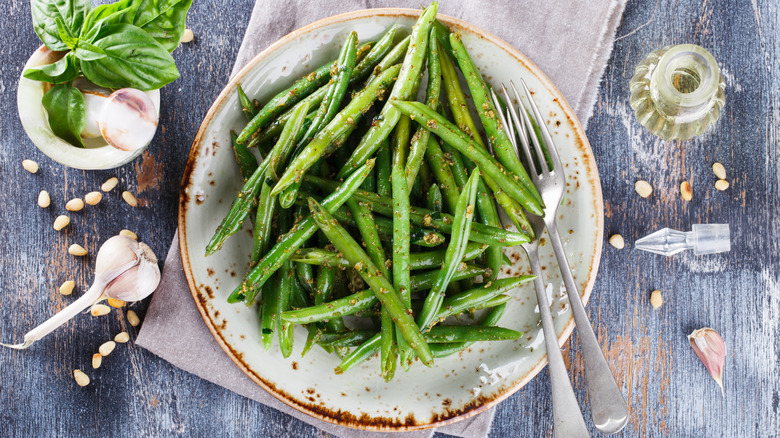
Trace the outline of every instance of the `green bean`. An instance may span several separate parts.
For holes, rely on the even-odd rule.
[[[290,307],[296,309],[309,307],[311,304],[309,298],[309,293],[302,285],[300,281],[296,277],[293,284],[290,303]]]
[[[460,264],[465,253],[475,208],[475,202],[479,177],[479,171],[473,171],[460,196],[454,214],[455,218],[452,229],[451,239],[445,253],[445,259],[435,285],[426,297],[424,306],[418,318],[419,326],[426,330],[432,325],[439,310],[448,286],[454,273]]]
[[[271,141],[281,133],[285,125],[298,106],[306,104],[311,108],[317,108],[322,101],[328,88],[324,86],[302,100],[277,118],[251,139],[247,146],[248,148],[263,142]],[[304,124],[308,121],[310,124],[316,115],[316,111],[311,111],[306,117]]]
[[[442,193],[437,184],[433,184],[428,191],[427,200],[427,208],[433,211],[433,214],[441,215],[442,211],[443,205]]]
[[[402,65],[397,81],[388,97],[388,101],[413,99],[416,94],[422,74],[424,70],[423,66],[427,52],[427,45],[429,32],[436,15],[438,4],[434,3],[425,9],[412,30],[411,41]],[[342,178],[348,175],[363,162],[374,154],[395,126],[401,115],[397,108],[389,105],[385,105],[375,123],[361,140],[349,160],[339,172],[338,177]]]
[[[332,79],[325,96],[322,101],[316,115],[308,129],[300,141],[300,143],[305,144],[309,142],[322,127],[331,121],[336,114],[343,98],[346,94],[351,76],[355,67],[355,62],[357,47],[357,33],[353,31],[348,37],[343,46],[337,61],[331,73]]]
[[[340,333],[336,334],[332,333],[323,333],[318,342],[319,345],[330,347],[356,347],[369,340],[377,333],[375,330],[351,330],[344,333]]]
[[[541,204],[542,200],[536,188],[531,181],[515,149],[501,126],[497,111],[489,95],[489,90],[482,76],[469,55],[458,34],[452,33],[449,38],[457,61],[466,79],[474,103],[487,136],[493,146],[494,152],[498,159],[510,173],[518,177],[519,181],[532,196]]]
[[[489,226],[474,222],[469,238],[471,241],[501,246],[513,246],[528,242],[529,238],[524,234],[508,231],[502,228]],[[430,210],[412,206],[410,210],[410,219],[413,224],[428,227],[444,233],[451,233],[452,225],[454,219],[452,215],[442,214],[440,218],[433,218]],[[354,196],[357,200],[365,202],[374,212],[387,216],[392,216],[392,199],[356,189]],[[332,190],[338,186],[337,182],[317,177],[306,175],[305,179],[321,187]],[[377,223],[379,224],[378,216]]]
[[[437,108],[439,103],[439,98],[441,87],[441,66],[439,60],[439,52],[438,43],[436,37],[436,28],[432,27],[429,33],[428,54],[428,81],[426,92],[425,103],[432,108]],[[407,185],[411,187],[416,178],[427,149],[429,142],[430,132],[419,126],[414,135],[409,154],[406,170]]]
[[[380,348],[381,338],[381,334],[379,332],[369,340],[365,342],[346,357],[342,361],[333,371],[337,374],[341,374],[349,370],[355,366],[363,362],[378,352]]]
[[[315,284],[316,278],[313,270],[312,265],[307,264],[303,263],[295,263],[295,273],[298,281],[303,288],[309,292],[313,293],[315,289]]]
[[[407,312],[400,298],[389,281],[371,261],[361,247],[337,221],[318,203],[310,197],[309,204],[312,215],[318,226],[339,251],[353,264],[356,271],[376,294],[383,307],[387,309],[404,338],[414,350],[424,364],[429,365],[433,362],[427,345],[423,340],[419,329],[412,318]]]
[[[352,266],[341,254],[334,252],[318,248],[301,248],[291,256],[291,260],[301,263],[324,266],[336,269],[347,269]],[[439,268],[444,261],[445,250],[437,250],[433,251],[410,253],[409,269],[413,270],[417,270]],[[473,242],[469,242],[466,247],[466,251],[463,257],[463,261],[469,261],[475,259],[485,251],[487,245]]]
[[[252,209],[257,195],[261,188],[261,183],[268,168],[268,161],[264,160],[262,164],[257,168],[250,178],[246,181],[233,202],[228,212],[216,230],[206,247],[206,257],[220,249],[228,237],[237,232]]]
[[[455,342],[457,343],[433,344],[431,346],[431,350],[436,358],[442,358],[458,352],[472,345],[474,342]],[[500,304],[489,311],[479,324],[484,327],[494,326],[498,323],[506,308],[507,304]]]
[[[251,100],[246,94],[240,84],[236,86],[239,99],[240,103],[242,107],[242,110],[245,114],[248,120],[252,119],[256,113],[257,109],[253,104]]]
[[[294,325],[283,321],[281,317],[282,312],[290,310],[291,293],[295,278],[293,262],[289,260],[284,263],[279,271],[279,275],[280,279],[278,289],[279,299],[277,302],[277,309],[275,313],[277,324],[280,348],[284,358],[289,357],[292,351],[294,338],[293,333]]]
[[[272,150],[268,158],[270,162],[270,166],[268,171],[268,175],[275,180],[278,179],[278,174],[287,162],[289,157],[298,138],[302,133],[302,127],[309,108],[308,103],[304,103],[295,107],[293,113],[286,123],[284,128]]]
[[[465,342],[492,341],[514,340],[522,337],[522,333],[514,330],[498,327],[468,326],[461,325],[457,326],[436,326],[423,335],[426,341],[433,344],[442,343]]]
[[[367,111],[381,94],[382,90],[386,89],[394,81],[400,67],[391,67],[383,73],[378,81],[359,92],[343,110],[337,114],[335,118],[318,133],[315,137],[293,161],[289,166],[274,188],[271,194],[275,195],[279,193],[295,181],[299,181],[308,168],[321,158],[335,138],[341,137],[341,134],[352,131],[355,127],[355,118]]]
[[[535,276],[522,276],[501,279],[490,282],[481,287],[473,289],[445,298],[442,303],[441,308],[435,318],[436,321],[441,321],[452,315],[456,315],[472,308],[475,308],[512,289],[522,284],[533,280]]]
[[[377,162],[376,171],[376,191],[380,196],[391,197],[392,195],[391,177],[392,165],[392,151],[391,151],[389,139],[385,139],[383,146],[377,151],[376,158]]]
[[[324,65],[296,81],[292,86],[276,95],[261,109],[257,113],[241,132],[237,141],[241,143],[246,143],[253,134],[263,128],[270,122],[296,103],[303,99],[323,85],[328,81],[333,63],[331,62]]]
[[[435,138],[429,137],[425,154],[431,165],[431,171],[441,186],[441,190],[450,212],[454,212],[455,206],[460,193],[450,165],[451,161],[448,161],[437,141]]]
[[[262,286],[271,274],[278,270],[282,263],[316,232],[317,227],[313,219],[309,216],[296,224],[289,232],[282,236],[266,255],[261,259],[259,263],[248,272],[239,286],[228,296],[228,302],[233,303],[243,300],[250,306],[256,295],[253,291]],[[348,199],[360,185],[367,176],[374,165],[374,160],[370,160],[357,172],[346,179],[338,189],[325,198],[322,205],[328,209],[336,209]]]
[[[471,116],[466,98],[460,85],[459,79],[453,63],[449,56],[441,56],[440,59],[442,78],[442,82],[445,90],[445,94],[457,127],[475,142],[485,149],[485,144]]]
[[[398,293],[404,306],[408,310],[411,304],[410,273],[411,230],[409,216],[410,205],[409,194],[405,172],[406,158],[408,152],[411,120],[404,115],[396,126],[393,139],[394,145],[391,180],[393,203],[393,260],[393,274],[394,288]],[[404,369],[408,369],[414,357],[412,349],[399,332],[398,341],[398,346],[400,361]]]
[[[398,25],[393,25],[371,49],[361,61],[355,66],[354,71],[350,79],[350,85],[354,85],[361,81],[374,71],[375,68],[390,51],[393,46],[393,41]]]
[[[404,38],[388,52],[374,68],[363,86],[367,86],[377,79],[380,74],[388,68],[400,62],[406,53],[411,40],[411,35]]]
[[[505,170],[497,163],[495,159],[463,132],[440,115],[426,106],[417,102],[411,102],[391,101],[390,103],[438,136],[474,162],[483,172],[505,190],[508,195],[517,201],[531,213],[539,215],[543,214],[542,205],[534,199],[532,195]]]
[[[243,144],[236,142],[237,135],[231,130],[231,141],[236,161],[239,167],[240,172],[244,181],[251,177],[251,176],[258,166],[257,160],[254,155],[251,154]]]
[[[261,334],[261,339],[265,350],[269,350],[273,341],[274,334],[278,332],[280,313],[276,313],[280,307],[279,302],[280,298],[279,289],[279,284],[282,272],[280,270],[277,275],[273,275],[262,289],[261,318],[260,330]]]

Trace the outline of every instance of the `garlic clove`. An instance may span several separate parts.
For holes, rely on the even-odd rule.
[[[134,151],[147,145],[153,138],[157,128],[158,116],[154,103],[147,94],[139,90],[131,88],[123,88],[111,94],[103,107],[98,121],[101,134],[107,142],[117,149],[128,151]]]
[[[689,342],[695,353],[712,377],[720,387],[723,395],[724,391],[722,380],[723,370],[725,362],[726,352],[726,347],[725,343],[719,334],[712,328],[705,327],[700,329],[694,330],[688,337]]]

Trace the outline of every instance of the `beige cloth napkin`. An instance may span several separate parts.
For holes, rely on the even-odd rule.
[[[549,0],[542,2],[507,0],[471,0],[453,1],[441,0],[438,12],[466,20],[499,36],[528,56],[553,80],[585,126],[590,117],[603,71],[609,58],[615,34],[627,0]],[[360,431],[337,426],[321,421],[288,407],[257,386],[235,366],[218,345],[202,320],[191,297],[184,274],[176,235],[166,258],[161,284],[152,299],[136,343],[178,367],[242,395],[279,410],[339,437],[348,438],[380,437],[392,434]],[[257,0],[233,69],[233,75],[258,53],[276,40],[299,27],[334,14],[367,8],[398,7],[419,8],[420,0],[381,1],[377,0]],[[494,414],[492,409],[483,414],[437,429],[441,432],[462,437],[487,437]],[[392,435],[419,438],[433,436],[433,429]]]

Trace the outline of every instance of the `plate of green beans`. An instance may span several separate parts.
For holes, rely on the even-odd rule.
[[[525,214],[541,211],[540,199],[502,129],[489,95],[490,87],[523,77],[548,122],[569,178],[559,220],[572,269],[585,301],[589,297],[597,271],[603,237],[603,210],[599,177],[587,139],[572,110],[549,79],[521,53],[498,38],[463,21],[438,14],[436,2],[423,10],[379,9],[352,12],[321,20],[291,33],[262,52],[228,83],[209,111],[194,142],[182,182],[179,226],[183,265],[197,307],[221,348],[253,381],[290,406],[324,421],[367,430],[410,430],[447,424],[483,411],[517,391],[544,367],[546,358],[531,273],[520,245],[532,238]],[[571,334],[573,322],[552,249],[543,242],[539,249],[560,344]]]

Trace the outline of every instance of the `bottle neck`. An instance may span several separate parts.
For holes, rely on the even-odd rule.
[[[669,118],[674,118],[676,123],[692,122],[704,117],[715,103],[715,98],[719,88],[720,76],[719,68],[713,56],[706,50],[698,46],[690,44],[685,44],[672,47],[662,54],[650,77],[650,87],[651,97],[660,113]]]

